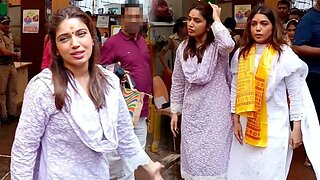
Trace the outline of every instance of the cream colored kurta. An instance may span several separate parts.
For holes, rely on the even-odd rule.
[[[285,180],[288,173],[292,157],[292,150],[289,146],[290,128],[290,120],[302,120],[302,124],[305,123],[305,118],[303,100],[303,88],[307,88],[305,80],[308,70],[307,65],[302,61],[298,57],[289,46],[283,45],[281,56],[277,55],[272,63],[269,75],[267,90],[266,94],[267,98],[268,124],[268,144],[266,148],[255,147],[244,143],[241,147],[235,137],[233,139],[228,170],[228,180]],[[231,112],[235,112],[236,85],[238,69],[238,61],[239,49],[235,54],[232,60],[231,67],[232,74],[231,101]],[[255,61],[255,70],[257,69],[261,56],[266,45],[257,45]],[[241,116],[240,121],[242,125],[244,135],[246,124],[246,118]],[[290,110],[289,112],[286,92],[288,92],[290,100]],[[312,100],[308,102],[313,104]]]

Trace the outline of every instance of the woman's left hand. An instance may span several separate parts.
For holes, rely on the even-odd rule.
[[[209,3],[211,6],[213,10],[212,18],[213,18],[215,22],[221,22],[220,16],[221,14],[221,8],[215,4],[212,4],[210,1]]]
[[[294,126],[292,131],[291,132],[290,139],[289,143],[292,149],[294,149],[301,145],[302,143],[302,136],[300,122],[294,122]]]
[[[144,167],[144,168],[148,174],[150,178],[150,180],[164,180],[161,175],[160,172],[161,169],[165,167],[160,163],[158,162],[149,161],[151,162],[147,165],[142,167]]]

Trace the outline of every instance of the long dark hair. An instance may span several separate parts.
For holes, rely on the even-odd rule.
[[[284,29],[273,10],[267,7],[263,6],[256,6],[252,11],[249,16],[247,20],[246,27],[243,34],[243,37],[240,44],[241,48],[240,50],[239,57],[246,57],[248,54],[251,48],[255,42],[252,36],[251,31],[251,24],[252,20],[256,14],[262,14],[266,16],[272,24],[272,34],[270,39],[269,42],[270,45],[281,54],[282,50],[281,51],[281,46],[282,44],[286,44],[286,42],[284,38],[284,34],[285,30]]]
[[[190,37],[189,35],[188,42],[188,43],[185,49],[184,50],[183,56],[184,60],[187,60],[189,56],[192,57],[193,57],[196,55],[198,59],[198,63],[201,63],[202,61],[203,56],[207,46],[211,44],[214,40],[215,38],[211,28],[210,28],[208,32],[207,33],[207,37],[204,43],[204,44],[197,48],[196,45],[196,40],[194,37]],[[210,27],[214,21],[212,17],[213,10],[211,6],[207,3],[202,2],[198,2],[194,4],[193,5],[189,11],[189,12],[194,9],[199,11],[199,12],[203,17],[206,21],[207,28],[208,27]]]
[[[79,7],[69,6],[59,10],[52,16],[49,28],[49,35],[51,43],[51,50],[52,62],[50,68],[52,72],[52,78],[54,86],[55,105],[58,110],[61,110],[64,105],[66,99],[70,100],[66,92],[67,88],[67,84],[71,81],[69,77],[73,73],[67,69],[64,65],[62,56],[58,54],[57,46],[56,41],[56,32],[58,27],[64,19],[77,18],[81,20],[88,28],[92,37],[94,43],[92,53],[89,59],[89,65],[88,69],[90,77],[89,84],[89,95],[91,99],[97,108],[97,109],[102,108],[105,104],[106,81],[104,76],[102,72],[97,68],[96,64],[99,59],[99,49],[97,39],[96,30],[89,16],[83,12]]]

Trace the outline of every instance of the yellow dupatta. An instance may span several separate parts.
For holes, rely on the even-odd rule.
[[[270,44],[266,47],[261,57],[256,73],[254,72],[254,68],[256,47],[257,46],[253,45],[250,50],[248,55],[245,57],[241,56],[240,59],[238,69],[237,89],[236,100],[236,114],[247,117],[247,122],[244,141],[248,144],[253,146],[262,147],[267,147],[268,126],[267,111],[266,92],[268,81],[268,77],[270,68],[275,55],[278,53]]]

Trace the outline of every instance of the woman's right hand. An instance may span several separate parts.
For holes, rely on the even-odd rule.
[[[149,177],[148,179],[153,180],[165,180],[162,177],[160,173],[161,169],[165,168],[164,167],[161,163],[157,162],[149,161],[151,162],[147,165],[143,166],[143,167],[146,171],[147,172]]]
[[[170,122],[171,128],[171,130],[175,138],[177,135],[178,133],[179,135],[178,122],[178,115],[176,113],[172,113],[171,120],[171,124]]]
[[[240,121],[240,116],[236,114],[233,114],[233,120],[234,130],[234,134],[238,141],[242,146],[243,143],[243,138],[242,127]]]

